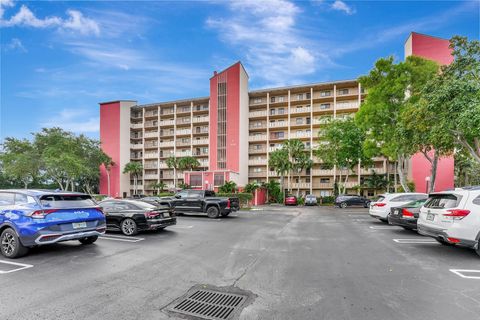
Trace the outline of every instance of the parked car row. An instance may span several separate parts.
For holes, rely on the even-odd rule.
[[[451,191],[438,192],[429,194],[410,193],[396,194],[386,194],[370,205],[370,216],[385,221],[393,225],[401,226],[407,229],[416,230],[419,234],[430,237],[445,245],[457,245],[473,249],[480,255],[479,243],[480,239],[480,186],[459,188]]]
[[[30,248],[43,245],[72,240],[77,240],[83,244],[92,244],[103,234],[107,231],[119,231],[128,236],[136,235],[139,231],[152,230],[160,230],[176,224],[176,213],[206,214],[211,218],[217,218],[221,216],[228,216],[231,212],[239,209],[239,199],[216,197],[214,191],[202,190],[184,190],[173,196],[164,198],[152,197],[129,199],[117,199],[109,198],[97,203],[90,195],[72,192],[62,192],[47,190],[0,190],[0,253],[7,258],[16,258],[25,255]]]

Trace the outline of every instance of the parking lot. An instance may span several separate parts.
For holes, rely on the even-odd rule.
[[[69,242],[33,249],[29,256],[14,260],[0,258],[0,318],[5,320],[36,319],[176,319],[175,315],[164,310],[167,305],[187,292],[191,287],[202,284],[220,287],[236,287],[251,292],[253,300],[240,314],[241,319],[480,319],[480,259],[473,250],[444,246],[431,239],[406,230],[379,222],[368,216],[367,209],[354,208],[340,209],[328,207],[296,207],[286,208],[278,206],[254,211],[242,211],[225,218],[212,220],[205,217],[180,216],[177,225],[158,232],[141,233],[134,237],[127,237],[111,232],[91,246],[83,246],[76,242]]]

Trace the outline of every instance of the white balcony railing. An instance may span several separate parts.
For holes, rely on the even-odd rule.
[[[144,156],[145,159],[154,159],[159,157],[159,154],[157,153],[145,153]]]
[[[164,126],[173,125],[175,124],[175,121],[173,120],[162,120],[159,122],[160,126]]]
[[[300,183],[292,183],[291,187],[294,189],[299,188],[310,188],[311,184],[312,183],[302,182]]]
[[[193,124],[194,123],[209,122],[209,117],[196,117],[192,119]]]
[[[266,134],[264,135],[250,135],[249,137],[249,141],[258,141],[265,140],[267,139],[267,135]]]
[[[267,161],[267,159],[250,159],[248,162],[249,165],[266,165]]]
[[[143,149],[143,144],[131,144],[131,149]]]
[[[156,174],[146,174],[143,176],[144,180],[158,180],[158,175]]]
[[[131,124],[131,128],[136,129],[142,129],[144,127],[143,123],[133,123],[135,124]]]
[[[301,108],[291,108],[291,112],[292,114],[297,113],[304,113],[311,112],[311,107],[305,107]]]
[[[174,145],[174,141],[165,141],[163,142],[162,142],[158,145],[161,147],[173,147]]]
[[[178,135],[186,135],[191,134],[192,131],[189,129],[185,129],[181,130],[177,130],[176,133]]]
[[[144,137],[147,138],[153,138],[158,137],[158,135],[159,133],[155,131],[156,132],[145,132]]]
[[[266,118],[267,114],[267,111],[265,110],[261,110],[263,111],[255,111],[249,112],[249,117],[261,117],[265,116]]]
[[[291,134],[291,138],[308,138],[312,136],[312,133],[310,132],[295,132]]]
[[[275,151],[282,148],[282,147],[281,145],[278,145],[274,146],[269,146],[268,150],[271,152]]]
[[[209,144],[209,139],[201,139],[197,140],[193,140],[193,145],[198,145]]]
[[[278,121],[274,122],[270,122],[269,124],[269,127],[283,127],[288,126],[288,122],[286,121]]]
[[[354,102],[337,102],[336,105],[336,109],[358,109],[359,105],[360,104],[356,101]]]

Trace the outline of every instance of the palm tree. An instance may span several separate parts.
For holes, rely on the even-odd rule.
[[[219,192],[222,193],[235,193],[236,187],[237,186],[235,182],[233,181],[226,181],[223,185],[219,187]]]
[[[304,152],[301,152],[293,158],[292,168],[295,170],[298,175],[298,180],[300,183],[300,177],[303,170],[311,169],[313,165],[313,161],[312,160],[308,154]],[[297,187],[297,197],[299,197],[299,193],[300,185],[298,182]]]
[[[166,159],[166,164],[168,168],[173,169],[174,173],[174,188],[178,187],[177,186],[177,172],[176,172],[179,167],[179,160],[174,156],[170,156],[170,157]]]
[[[139,175],[143,172],[143,168],[142,163],[134,161],[126,164],[124,168],[123,173],[131,173],[129,174],[133,175],[134,181],[134,195],[138,194],[137,193],[137,189],[138,179]]]
[[[291,169],[291,163],[289,160],[289,155],[286,149],[282,148],[274,151],[269,154],[269,167],[273,168],[280,177],[280,184],[282,195],[284,192],[284,177]]]
[[[104,159],[103,157],[102,162],[106,170],[107,180],[107,195],[110,196],[111,196],[111,190],[110,175],[112,167],[115,166],[115,162],[112,159],[112,158],[105,154],[104,155]]]
[[[290,170],[294,173],[299,173],[298,170],[298,165],[296,159],[300,159],[304,156],[305,150],[305,146],[302,141],[301,141],[297,139],[290,139],[292,140],[287,140],[283,143],[282,148],[288,151],[289,159],[291,166]],[[302,168],[300,168],[301,172]]]
[[[159,193],[163,193],[165,188],[168,186],[162,181],[161,181],[157,183],[154,183],[150,186],[154,189],[159,189]]]
[[[183,170],[192,171],[200,166],[200,162],[197,159],[197,158],[191,156],[187,156],[179,159],[178,164],[179,169]]]

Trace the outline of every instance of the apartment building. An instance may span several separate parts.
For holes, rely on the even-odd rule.
[[[375,158],[372,166],[364,167],[360,164],[352,173],[345,168],[329,168],[313,155],[321,140],[322,129],[329,118],[350,118],[357,112],[366,93],[356,80],[346,80],[248,91],[248,75],[242,63],[238,62],[220,72],[215,72],[210,80],[210,96],[204,97],[140,105],[135,101],[126,100],[100,103],[100,135],[103,150],[112,157],[115,163],[108,174],[102,167],[100,191],[118,197],[131,195],[133,191],[133,180],[130,175],[122,173],[125,164],[131,161],[140,161],[144,168],[139,180],[139,193],[153,194],[155,183],[162,182],[170,189],[183,182],[195,188],[215,188],[232,179],[241,187],[250,182],[267,182],[272,179],[279,179],[274,169],[269,167],[269,153],[281,147],[282,143],[288,139],[299,139],[306,145],[314,162],[314,166],[298,175],[286,177],[286,188],[293,190],[299,189],[302,194],[329,195],[333,193],[334,181],[349,174],[346,186],[351,193],[368,176],[374,173],[385,175],[395,181],[395,167],[384,158]],[[404,46],[406,55],[415,54],[438,60],[439,47],[445,52],[446,40],[412,33]],[[169,168],[166,161],[171,156],[178,158],[193,156],[199,161],[200,167],[191,172],[183,172],[175,168]],[[419,157],[414,157],[416,171],[410,175],[423,185],[424,175],[428,175],[428,164],[422,162]],[[439,180],[453,183],[453,163],[447,160],[440,164],[443,171]],[[435,56],[429,57],[428,52],[433,52]]]

